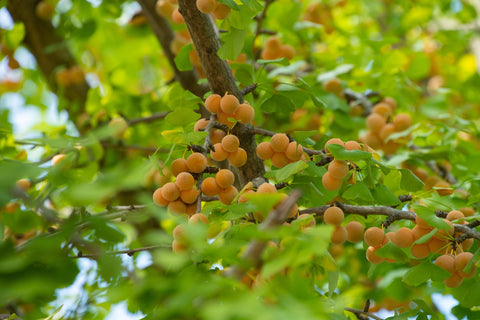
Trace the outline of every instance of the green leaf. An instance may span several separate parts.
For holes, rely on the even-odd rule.
[[[399,172],[400,170],[401,176],[400,186],[403,190],[407,191],[412,192],[423,190],[424,183],[408,169],[398,169]]]
[[[5,37],[5,41],[8,47],[9,48],[13,49],[18,47],[23,40],[25,36],[25,28],[24,24],[20,22],[15,22],[12,29],[6,32]]]
[[[242,0],[243,3],[252,10],[257,11],[262,10],[263,8],[263,6],[256,0]]]
[[[393,259],[398,262],[404,262],[408,261],[408,258],[404,251],[392,243],[390,242],[380,248],[375,253],[384,258],[388,258]]]
[[[308,164],[303,161],[298,161],[289,164],[282,168],[277,170],[270,171],[270,172],[266,174],[266,177],[274,177],[277,182],[284,182],[288,180],[295,174],[303,170],[308,167]]]
[[[165,120],[173,125],[183,126],[184,127],[191,124],[196,121],[200,118],[200,115],[192,110],[191,109],[179,107],[180,108],[177,108],[166,116]]]
[[[193,45],[191,44],[187,44],[180,49],[179,53],[175,56],[174,60],[177,67],[180,71],[185,71],[192,70],[193,68],[189,57],[190,51],[194,50],[193,49]]]
[[[283,66],[289,65],[289,60],[285,58],[280,58],[276,59],[268,60],[260,59],[256,61],[260,64],[268,65],[269,64],[276,64],[285,65]]]
[[[356,184],[348,186],[346,190],[341,195],[343,199],[349,200],[370,202],[374,201],[374,198],[368,187],[362,182],[357,182]]]
[[[381,184],[379,184],[375,186],[375,187],[372,191],[374,197],[377,202],[378,205],[383,205],[392,206],[401,204],[401,201],[392,193],[390,189],[388,189],[385,185]]]
[[[415,287],[420,285],[426,282],[431,278],[437,281],[440,281],[448,278],[448,272],[442,269],[428,261],[426,261],[412,268],[404,275],[403,280],[406,284]]]
[[[336,288],[337,288],[339,276],[339,272],[337,271],[328,271],[328,284],[329,296],[332,297],[334,293]]]
[[[282,114],[285,114],[291,112],[295,110],[295,107],[291,100],[287,97],[282,95],[276,94],[277,95],[273,95],[262,103],[261,108],[263,111],[268,112],[278,112]]]
[[[254,69],[253,65],[246,63],[231,63],[230,65],[235,72],[235,77],[242,85],[246,85],[246,86],[250,85],[255,82],[255,76]]]
[[[415,52],[412,59],[410,60],[410,64],[405,74],[410,78],[414,80],[418,80],[427,77],[430,71],[431,65],[431,59],[426,53],[422,52]]]
[[[435,211],[432,209],[424,206],[418,205],[413,205],[412,208],[413,208],[415,213],[421,218],[425,220],[430,226],[440,229],[444,230],[448,230],[452,227],[450,225],[435,215]]]
[[[228,21],[231,25],[233,27],[240,30],[245,29],[250,23],[256,14],[256,11],[251,10],[251,9],[244,5],[239,6],[237,5],[237,9],[231,12],[228,18]]]
[[[219,2],[228,6],[232,9],[237,11],[241,9],[240,8],[238,4],[233,0],[216,0]]]
[[[226,60],[227,59],[231,60],[235,60],[238,56],[243,48],[246,34],[246,30],[242,29],[237,29],[233,27],[226,33],[221,36],[222,41],[222,45],[218,51],[219,58]]]
[[[254,193],[256,194],[246,194],[245,196],[252,204],[256,206],[259,211],[260,211],[266,216],[272,209],[283,197],[284,196],[280,193],[264,194],[258,194]]]
[[[414,243],[421,244],[428,242],[428,240],[435,235],[438,230],[439,229],[435,228],[433,230],[428,233],[424,235],[416,241]]]
[[[328,144],[328,149],[337,161],[338,160],[349,160],[354,161],[370,159],[373,156],[370,152],[358,150],[346,150],[343,146],[336,144],[330,144],[329,146]]]
[[[256,205],[252,202],[245,202],[247,203],[243,203],[233,204],[228,206],[228,212],[224,215],[224,219],[227,220],[236,220],[243,217],[248,213],[257,210],[257,209]]]

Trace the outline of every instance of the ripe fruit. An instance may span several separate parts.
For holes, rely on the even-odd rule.
[[[272,137],[270,143],[272,149],[276,152],[285,152],[290,142],[288,136],[284,134],[283,134],[278,133],[273,136]]]
[[[362,224],[356,221],[352,221],[348,223],[347,223],[345,227],[347,231],[347,240],[350,242],[354,243],[362,241],[364,237],[364,228]]]
[[[219,199],[222,203],[227,205],[231,203],[237,195],[238,193],[238,191],[233,185],[225,189],[221,189],[218,194]]]
[[[473,257],[473,254],[469,252],[462,252],[455,257],[454,260],[455,269],[460,272],[464,271],[463,270]]]
[[[289,164],[290,161],[289,160],[285,154],[284,152],[274,152],[271,158],[271,161],[274,166],[278,168],[282,168],[288,164]]]
[[[208,14],[212,13],[216,8],[217,4],[217,1],[215,0],[197,0],[196,3],[196,5],[199,11],[203,13]]]
[[[295,50],[293,46],[287,44],[283,44],[280,48],[280,53],[281,57],[283,57],[289,60],[293,59],[295,55]]]
[[[332,93],[340,97],[344,96],[343,95],[343,87],[340,80],[337,78],[333,78],[329,80],[328,80],[323,83],[323,89],[327,92]]]
[[[180,195],[180,191],[175,183],[169,182],[170,183],[166,183],[161,189],[162,189],[162,195],[164,199],[171,202],[176,200],[178,199]]]
[[[303,154],[303,149],[302,145],[297,143],[296,141],[291,141],[293,142],[290,142],[287,148],[285,153],[288,159],[292,161],[295,161],[300,160]]]
[[[199,222],[200,222],[204,224],[208,224],[209,221],[207,216],[201,213],[196,213],[191,216],[190,217],[188,221],[189,224],[196,224]]]
[[[221,143],[221,141],[226,135],[227,134],[223,131],[219,129],[215,129],[211,131],[210,136],[211,143],[214,145],[218,143]]]
[[[261,143],[257,145],[256,152],[260,159],[265,160],[270,159],[273,155],[274,151],[271,147],[270,142],[261,142]]]
[[[452,274],[456,271],[455,268],[454,257],[450,255],[441,255],[435,259],[435,265],[436,265]]]
[[[202,181],[201,187],[201,191],[207,196],[213,196],[217,195],[220,190],[220,189],[216,182],[216,179],[212,177],[208,177]]]
[[[412,230],[406,227],[402,227],[395,232],[391,240],[392,242],[400,248],[407,248],[411,246],[415,240]]]
[[[159,188],[155,190],[153,194],[153,199],[154,203],[160,206],[168,206],[169,202],[169,201],[165,199],[162,195],[162,188]]]
[[[194,173],[198,173],[202,172],[206,169],[207,165],[207,160],[205,156],[203,154],[199,153],[193,153],[187,158],[186,162],[188,170],[189,171]]]
[[[226,19],[230,13],[231,10],[230,7],[224,4],[218,3],[218,4],[212,15],[215,19],[222,20]]]
[[[185,251],[186,249],[186,248],[185,244],[182,243],[177,240],[173,240],[172,245],[172,250],[176,253],[180,253]]]
[[[230,153],[228,157],[228,160],[231,165],[235,167],[241,167],[246,163],[247,159],[247,155],[246,151],[242,148],[238,148],[235,152]]]
[[[450,221],[453,221],[457,219],[465,218],[464,213],[458,210],[451,210],[447,215],[446,219]]]
[[[220,102],[222,98],[220,95],[216,94],[211,94],[205,101],[205,105],[206,109],[212,113],[217,113],[221,110],[220,106]]]
[[[227,151],[225,151],[221,143],[216,143],[214,146],[215,151],[210,151],[211,158],[216,161],[221,161],[226,160],[229,154]]]
[[[338,227],[337,225],[331,236],[331,242],[334,244],[341,244],[345,242],[347,238],[347,233],[346,229],[342,226],[339,225]]]
[[[355,141],[349,141],[345,142],[345,145],[344,145],[347,150],[361,150],[361,147],[359,143]]]
[[[322,183],[325,189],[329,190],[330,191],[334,191],[339,190],[343,183],[343,180],[339,179],[335,179],[335,178],[331,176],[331,174],[327,171],[322,177]]]
[[[50,3],[46,1],[40,1],[35,8],[35,13],[37,17],[43,20],[51,20],[52,17],[54,12],[54,6]]]
[[[217,115],[217,122],[218,122],[227,126],[232,129],[236,122],[229,119],[234,119],[234,114],[228,114],[220,110],[220,111]]]
[[[377,248],[370,246],[369,246],[366,251],[366,257],[369,262],[375,264],[379,264],[384,261],[384,258],[381,257],[375,254],[375,253],[378,248]]]
[[[188,204],[192,204],[196,202],[198,198],[199,192],[195,187],[191,187],[191,188],[186,190],[182,190],[180,193],[180,198],[184,203]]]
[[[393,120],[394,125],[397,131],[403,131],[407,129],[411,126],[412,120],[409,114],[404,113],[400,113],[395,116]]]
[[[228,94],[227,94],[221,98],[220,105],[221,110],[225,113],[230,114],[234,114],[237,110],[238,109],[240,104],[239,101],[236,96]]]
[[[172,13],[171,16],[172,22],[176,24],[182,24],[184,23],[184,19],[180,12],[179,12],[178,8],[175,8]]]
[[[371,113],[366,119],[366,124],[368,129],[372,132],[376,133],[380,132],[380,131],[386,123],[386,121],[384,117],[380,115],[375,113]]]
[[[31,185],[30,181],[26,179],[20,179],[16,181],[16,187],[22,191],[27,192],[29,188],[30,190]]]
[[[329,175],[335,179],[339,179],[340,180],[342,179],[348,174],[349,170],[348,164],[345,161],[341,160],[335,160],[331,161],[328,167],[328,171]]]
[[[447,279],[444,280],[444,284],[448,287],[453,288],[458,287],[462,282],[462,277],[456,272],[457,273],[453,273],[451,277]]]
[[[274,185],[267,182],[265,182],[258,187],[257,192],[258,193],[277,193],[277,190],[275,186]]]
[[[179,159],[175,159],[171,164],[170,170],[173,176],[177,177],[179,173],[188,171],[187,162],[186,160],[182,158],[177,158]]]
[[[238,138],[234,135],[226,135],[222,140],[221,144],[223,148],[226,152],[234,152],[239,148],[240,142]]]
[[[234,118],[238,120],[239,122],[243,124],[247,124],[251,122],[254,118],[255,114],[255,109],[254,111],[253,107],[246,103],[242,103],[244,104],[240,104],[237,110],[234,115]]]
[[[65,163],[66,155],[64,154],[56,154],[58,155],[54,155],[51,160],[53,166],[63,166]]]
[[[338,144],[342,146],[344,146],[344,144],[342,140],[338,138],[333,138],[329,140],[325,143],[325,147],[324,147],[327,152],[329,152],[328,147],[326,147],[330,144]]]
[[[177,186],[180,191],[191,189],[194,185],[194,181],[195,182],[193,177],[190,173],[186,172],[182,172],[177,175],[176,182],[175,182]]]
[[[128,127],[128,125],[124,118],[120,117],[116,117],[118,118],[114,118],[109,122],[108,126],[112,132],[112,136],[117,139],[121,139],[126,131]]]
[[[168,204],[167,209],[169,212],[174,213],[181,214],[186,212],[187,205],[182,201],[180,200],[175,200],[177,201],[173,201]]]
[[[223,189],[227,188],[232,185],[233,185],[235,178],[233,172],[227,169],[222,169],[217,172],[215,179],[216,184],[221,188]]]
[[[411,248],[411,253],[415,258],[419,259],[423,259],[429,256],[430,252],[430,250],[427,244],[425,243],[421,244],[414,244]]]
[[[372,110],[372,112],[380,115],[387,119],[392,115],[392,109],[390,105],[384,102],[380,102],[376,104]]]
[[[209,122],[209,120],[202,118],[196,122],[194,126],[194,130],[195,132],[204,130],[208,124]]]
[[[172,13],[175,8],[173,4],[166,0],[158,0],[156,3],[156,4],[155,8],[158,15],[166,17],[171,17]]]
[[[328,224],[338,226],[343,222],[344,218],[344,214],[342,209],[338,207],[332,206],[327,209],[324,213],[324,214],[323,218],[326,224]]]
[[[364,240],[369,246],[377,248],[378,247],[382,246],[383,243],[385,238],[385,234],[384,234],[383,230],[377,227],[371,227],[366,230],[364,234]]]

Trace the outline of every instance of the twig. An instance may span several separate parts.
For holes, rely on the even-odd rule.
[[[364,311],[364,310],[357,309],[346,307],[345,306],[344,310],[350,312],[354,313],[356,315],[364,315],[373,319],[378,320],[384,320],[384,319],[379,317],[372,313]]]
[[[129,126],[134,125],[140,123],[150,123],[155,121],[158,120],[164,119],[170,112],[158,112],[160,113],[155,113],[149,116],[145,117],[136,118],[128,120],[127,123]]]
[[[354,91],[348,88],[347,87],[344,91],[345,98],[347,99],[347,102],[355,102],[359,104],[363,107],[364,111],[363,115],[365,116],[371,113],[373,108],[373,106],[366,96],[360,93]]]
[[[257,88],[257,84],[255,83],[253,84],[252,84],[248,86],[241,89],[241,92],[243,96],[244,96],[252,92]]]
[[[115,251],[106,252],[97,254],[83,254],[80,250],[77,256],[70,257],[74,259],[79,258],[95,258],[93,259],[100,257],[102,254],[107,255],[127,254],[132,257],[134,253],[143,251],[147,251],[156,249],[161,248],[170,248],[170,246],[162,245],[157,245],[155,246],[151,246],[133,249],[130,249]]]

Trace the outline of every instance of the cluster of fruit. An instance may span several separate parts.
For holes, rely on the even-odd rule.
[[[295,49],[290,45],[282,44],[280,39],[276,36],[272,36],[266,40],[264,48],[261,53],[261,58],[265,60],[273,60],[283,58],[290,60],[295,56]]]
[[[424,184],[424,190],[431,190],[433,189],[441,196],[451,195],[454,191],[449,182],[446,181],[436,174],[431,174],[424,169],[414,166],[407,162],[402,163],[402,167],[411,170],[413,174],[415,174]],[[451,165],[448,161],[444,161],[440,164],[449,172],[451,171]],[[457,190],[457,192],[461,192],[461,190]]]
[[[325,188],[330,191],[334,191],[339,190],[343,183],[343,179],[348,175],[349,171],[349,167],[347,162],[343,160],[337,160],[335,159],[329,163],[327,171],[322,177],[322,183]],[[332,138],[326,142],[324,149],[327,154],[329,154],[328,145],[333,144],[337,144],[343,146],[347,150],[360,150],[362,149],[359,143],[355,141],[348,141],[344,143],[341,139],[337,138]]]
[[[246,195],[253,194],[271,194],[278,193],[276,187],[272,184],[266,182],[257,187],[257,191],[250,189],[243,191],[238,200],[238,203],[244,203],[248,201],[248,196]],[[264,213],[258,211],[253,213],[257,221],[262,222],[266,217]],[[298,207],[296,203],[292,208],[287,218],[292,218],[296,216],[298,212]],[[282,197],[279,202],[274,205],[274,209],[276,208],[286,199],[287,195],[282,192]]]
[[[153,192],[153,202],[160,206],[167,207],[170,212],[175,213],[186,213],[190,216],[196,212],[196,204],[200,191],[196,189],[194,176],[190,173],[201,173],[207,168],[207,159],[202,153],[192,153],[186,160],[183,158],[175,159],[172,163],[170,169],[171,174],[176,177],[175,182],[167,182]]]
[[[365,143],[374,149],[381,149],[384,153],[389,155],[395,153],[401,144],[401,141],[388,138],[394,133],[404,131],[411,126],[412,122],[411,116],[406,113],[400,113],[392,117],[397,107],[396,101],[390,98],[389,99],[385,99],[374,106],[371,114],[366,119],[366,124],[368,131],[363,138]]]
[[[359,222],[355,221],[349,221],[345,226],[341,226],[344,220],[344,213],[342,209],[335,206],[330,206],[324,213],[323,218],[325,223],[336,227],[331,236],[331,242],[336,245],[342,244],[347,240],[352,243],[354,243],[362,241],[364,236],[364,229],[363,225]]]
[[[184,24],[184,19],[179,11],[178,7],[177,0],[158,0],[156,3],[156,13],[167,18],[175,24]],[[219,20],[224,20],[229,16],[231,9],[226,5],[218,2],[214,0],[197,0],[197,8],[202,12],[207,14],[211,14],[212,17]]]
[[[473,254],[469,252],[462,252],[458,254],[445,254],[440,256],[435,259],[435,265],[436,265],[450,273],[452,275],[443,281],[447,287],[458,287],[462,282],[464,278],[468,279],[473,277],[476,273],[477,269],[475,264],[473,263],[471,268],[465,270],[467,266],[472,259],[473,258]]]
[[[201,190],[204,195],[209,196],[214,196],[218,195],[219,200],[224,204],[229,205],[234,200],[238,193],[237,188],[233,184],[235,181],[235,177],[232,171],[225,169],[221,169],[216,173],[215,177],[208,177],[203,180],[201,186]]]
[[[69,68],[64,68],[57,71],[55,75],[57,84],[61,86],[66,87],[80,84],[84,82],[85,80],[85,75],[82,69],[78,66],[73,66]]]
[[[220,20],[223,20],[227,18],[230,13],[231,9],[226,5],[221,3],[216,0],[197,0],[196,5],[199,11],[205,14],[211,14],[213,18]]]
[[[205,101],[205,106],[207,110],[214,114],[217,114],[217,122],[221,123],[231,128],[235,125],[236,121],[232,121],[229,119],[233,119],[243,124],[249,124],[253,120],[255,113],[253,107],[246,102],[241,104],[237,98],[233,95],[227,93],[222,97],[217,94],[213,94],[208,97]]]
[[[173,234],[172,250],[177,253],[185,251],[188,246],[187,232],[184,225],[180,224],[173,229],[172,236]],[[203,214],[199,213],[195,213],[189,217],[188,222],[189,224],[193,224],[202,223],[208,225],[209,221],[208,217]]]
[[[276,133],[278,134],[273,135],[270,142],[262,142],[257,145],[256,152],[259,157],[263,160],[267,160],[270,159],[273,165],[278,168],[282,168],[288,164],[300,160],[305,160],[306,158],[304,155],[302,145],[294,141],[291,142],[286,134]]]
[[[193,215],[196,211],[196,204],[200,191],[196,189],[194,176],[187,172],[182,172],[177,175],[175,182],[168,182],[161,187],[155,190],[153,194],[153,200],[156,205],[167,207],[171,213],[179,213],[177,214],[187,213],[187,215]]]
[[[239,139],[235,135],[229,134],[222,138],[221,142],[214,144],[214,152],[213,149],[210,153],[212,159],[216,161],[223,161],[227,159],[230,164],[235,167],[242,167],[246,163],[247,159],[247,153],[243,148],[239,147],[240,143]]]

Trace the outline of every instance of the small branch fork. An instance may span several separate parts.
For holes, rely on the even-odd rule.
[[[96,259],[100,257],[102,255],[112,255],[123,254],[127,254],[132,257],[135,253],[143,251],[149,251],[161,248],[171,248],[171,246],[161,245],[157,245],[155,246],[150,246],[139,248],[114,251],[100,253],[92,254],[83,254],[80,250],[76,257],[74,256],[70,257],[74,259],[81,258],[91,258]]]

